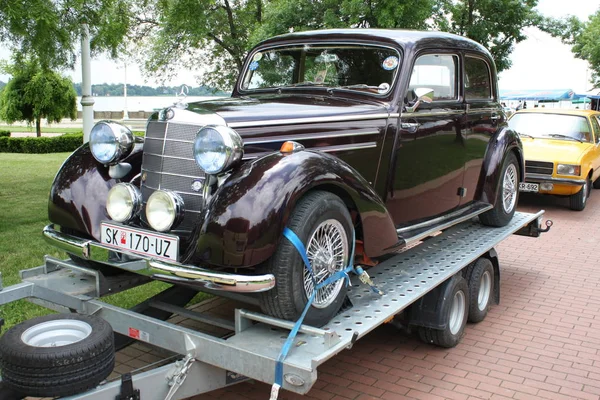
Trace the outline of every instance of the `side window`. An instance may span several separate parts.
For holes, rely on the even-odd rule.
[[[482,59],[467,56],[465,59],[465,98],[468,100],[474,100],[489,99],[492,97],[490,71],[487,63]]]
[[[594,132],[595,142],[598,143],[600,142],[600,127],[598,119],[600,117],[596,116],[591,118],[593,130]]]
[[[415,89],[422,88],[431,89],[434,93],[433,100],[454,100],[458,99],[458,92],[457,87],[458,77],[457,73],[458,69],[458,56],[454,55],[436,54],[421,55],[416,61],[412,73],[406,100],[411,101],[415,100]]]

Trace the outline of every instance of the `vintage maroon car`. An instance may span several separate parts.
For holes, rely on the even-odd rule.
[[[491,56],[481,45],[459,36],[442,33],[392,30],[350,29],[287,34],[263,42],[249,52],[231,98],[187,104],[181,101],[151,116],[143,140],[115,122],[99,121],[92,130],[90,144],[79,148],[63,165],[52,186],[49,205],[50,224],[43,233],[50,242],[68,252],[75,262],[108,273],[125,269],[163,281],[216,291],[257,292],[263,311],[278,318],[297,319],[314,290],[314,282],[320,283],[349,264],[355,236],[362,259],[374,260],[476,215],[485,225],[504,226],[513,216],[524,168],[520,138],[507,127],[498,96],[496,72]],[[318,326],[328,321],[340,308],[347,292],[341,279],[319,289],[305,321]],[[294,231],[304,244],[314,275],[314,281],[291,242],[281,235],[285,226]]]

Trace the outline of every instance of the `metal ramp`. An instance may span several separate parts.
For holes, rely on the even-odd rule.
[[[246,377],[273,384],[277,357],[293,323],[240,309],[236,310],[234,323],[235,331],[228,338],[220,338],[152,318],[105,303],[97,299],[103,284],[97,272],[76,268],[66,273],[65,269],[73,267],[63,262],[49,260],[46,265],[22,272],[23,282],[0,291],[0,304],[27,297],[47,307],[64,311],[65,307],[80,313],[97,315],[110,323],[115,331],[131,337],[133,333],[140,340],[196,360],[191,366],[187,379],[172,398],[184,398],[226,386]],[[497,228],[486,227],[474,221],[463,222],[407,250],[368,270],[376,285],[385,293],[382,297],[374,293],[354,276],[348,295],[353,306],[340,313],[321,329],[303,325],[283,366],[284,376],[283,388],[301,394],[306,394],[317,380],[317,367],[346,348],[378,326],[384,323],[512,234],[525,231],[532,222],[539,225],[543,211],[533,214],[517,212],[508,226]],[[182,368],[181,364],[174,363],[133,377],[133,385],[146,393],[145,399],[166,398],[173,378]],[[113,382],[72,398],[99,399],[119,395],[120,382]],[[137,282],[125,282],[123,288],[134,286]]]

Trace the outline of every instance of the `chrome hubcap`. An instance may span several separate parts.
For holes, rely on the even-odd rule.
[[[518,188],[517,187],[518,180],[516,167],[514,164],[510,164],[506,170],[503,179],[503,187],[502,198],[504,211],[508,213],[512,212],[516,202]]]
[[[314,290],[313,279],[318,284],[324,281],[337,272],[342,270],[347,266],[349,255],[348,241],[346,233],[341,223],[334,219],[329,219],[319,224],[310,237],[307,246],[307,255],[314,275],[312,278],[306,266],[304,269],[303,278],[304,287],[307,299],[313,294]],[[338,295],[344,283],[341,279],[320,288],[317,292],[313,301],[313,306],[317,308],[324,308],[330,305]]]
[[[465,305],[466,303],[465,298],[465,294],[461,291],[457,291],[454,296],[450,312],[449,325],[450,332],[455,335],[460,331],[464,317],[465,313]]]
[[[24,331],[21,336],[21,340],[27,345],[35,347],[57,347],[64,346],[79,342],[89,336],[92,331],[92,327],[87,323],[82,321],[66,319],[56,320],[41,323],[33,326]]]
[[[485,310],[489,301],[490,296],[491,292],[491,276],[489,271],[485,271],[481,277],[479,290],[478,297],[478,309],[481,311]]]

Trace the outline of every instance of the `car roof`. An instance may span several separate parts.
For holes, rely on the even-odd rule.
[[[521,114],[528,114],[532,113],[543,114],[557,114],[562,115],[585,116],[600,116],[600,112],[594,110],[572,109],[537,108],[532,109],[526,109],[517,111],[514,115]]]
[[[346,39],[365,40],[379,42],[394,42],[402,47],[437,47],[458,48],[480,52],[489,54],[486,48],[473,40],[457,35],[449,33],[434,31],[424,31],[393,29],[352,28],[354,29],[333,29],[306,31],[286,34],[274,37],[263,42],[260,44],[265,44],[287,40],[291,41],[302,40],[300,41],[315,40],[341,40]]]

